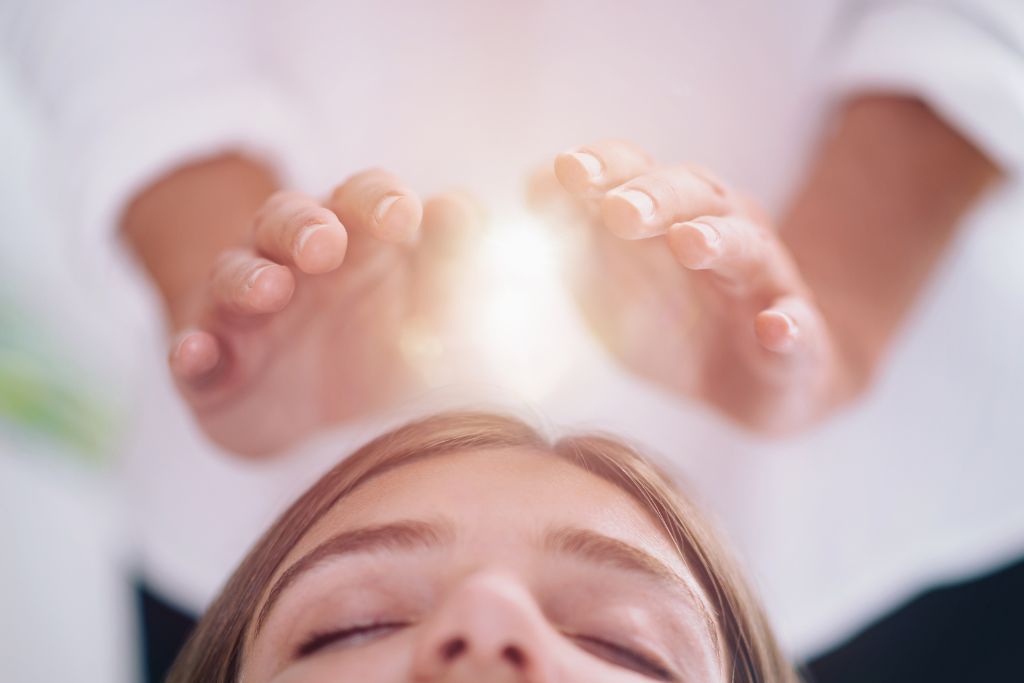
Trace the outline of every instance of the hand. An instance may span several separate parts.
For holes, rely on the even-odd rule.
[[[181,393],[209,437],[232,451],[253,455],[271,453],[293,443],[323,425],[340,422],[396,401],[416,388],[419,375],[402,343],[411,335],[429,328],[444,302],[443,262],[450,250],[445,246],[471,228],[475,220],[475,205],[456,193],[435,197],[424,204],[390,173],[374,170],[358,174],[336,189],[326,205],[298,192],[281,192],[271,196],[253,218],[249,243],[221,253],[208,280],[195,290],[187,317],[191,323],[178,337],[170,353],[170,366]]]
[[[554,166],[556,179],[537,183],[535,197],[552,218],[580,238],[571,270],[573,290],[587,320],[603,344],[630,370],[676,392],[706,402],[749,428],[768,433],[800,428],[822,416],[852,393],[850,372],[826,322],[786,248],[755,204],[696,166],[657,167],[645,153],[630,144],[612,141],[591,145],[558,156]]]

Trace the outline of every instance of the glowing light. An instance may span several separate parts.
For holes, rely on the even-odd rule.
[[[431,316],[424,320],[411,320],[405,325],[400,342],[403,354],[430,385],[486,385],[528,401],[539,401],[556,389],[570,368],[575,333],[579,332],[573,305],[563,283],[561,268],[566,244],[549,225],[529,216],[518,216],[493,224],[475,238],[451,271],[455,278],[441,289],[445,313],[442,321]]]
[[[497,224],[482,237],[479,247],[479,257],[482,264],[492,269],[494,273],[509,278],[520,280],[520,284],[534,287],[539,281],[559,279],[559,250],[563,243],[552,233],[554,229],[529,216],[524,216],[518,219]]]
[[[530,216],[520,216],[498,223],[482,237],[476,253],[477,289],[474,293],[473,318],[467,331],[474,341],[483,370],[491,379],[529,399],[538,400],[555,389],[567,371],[571,357],[568,343],[572,329],[566,307],[571,305],[561,277],[562,250],[565,246],[552,227]]]

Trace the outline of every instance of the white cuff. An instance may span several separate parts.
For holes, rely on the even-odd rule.
[[[871,4],[857,20],[830,74],[832,94],[843,98],[855,91],[910,94],[919,97],[1008,173],[1024,172],[1024,46],[1019,42],[1024,27],[1016,24],[1018,18],[1024,24],[1024,15],[1008,17],[1014,24],[1003,33],[985,22],[997,20],[994,16],[976,17],[970,6],[943,6],[931,3],[903,1],[885,4]]]

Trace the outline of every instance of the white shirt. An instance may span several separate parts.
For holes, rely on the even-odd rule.
[[[271,464],[247,464],[219,453],[198,434],[166,376],[164,340],[153,305],[129,290],[115,236],[117,214],[137,190],[184,161],[236,148],[268,158],[298,188],[321,194],[350,173],[372,165],[392,169],[423,193],[460,185],[477,190],[499,215],[517,203],[525,174],[563,149],[608,136],[634,140],[663,161],[699,161],[777,211],[794,188],[837,95],[869,89],[919,94],[1015,178],[967,222],[905,329],[877,385],[859,405],[806,436],[773,445],[749,439],[701,407],[673,398],[623,373],[576,327],[564,333],[578,349],[542,393],[499,390],[502,399],[524,399],[549,422],[619,431],[660,451],[720,519],[760,587],[785,643],[796,653],[808,653],[855,628],[923,585],[976,571],[1024,552],[1024,452],[1017,415],[1024,402],[1024,282],[1011,255],[1023,253],[1024,233],[1011,217],[1024,208],[1024,193],[1016,179],[1024,158],[1024,7],[1016,0],[848,3],[816,0],[615,3],[559,2],[200,3],[52,2],[15,8],[5,22],[12,51],[51,135],[53,168],[60,172],[75,259],[108,305],[144,315],[137,427],[125,447],[124,470],[142,569],[161,593],[197,610],[209,600],[248,546],[289,500],[343,453],[408,414],[468,400],[458,389],[336,431]],[[552,308],[570,316],[566,301]]]

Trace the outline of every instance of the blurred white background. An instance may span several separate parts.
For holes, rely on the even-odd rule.
[[[81,398],[110,419],[109,424],[93,425],[99,441],[89,449],[80,440],[59,437],[60,422],[44,417],[46,424],[33,428],[0,420],[0,680],[13,683],[53,681],[136,681],[133,610],[117,493],[111,454],[131,370],[131,351],[113,327],[103,324],[103,315],[69,274],[66,245],[60,244],[37,158],[40,141],[7,69],[0,63],[0,327],[0,365],[66,384]],[[13,396],[11,376],[0,375],[0,396]]]
[[[820,430],[781,445],[753,444],[726,429],[701,409],[681,406],[654,390],[623,378],[590,348],[584,348],[567,380],[573,388],[548,398],[545,414],[553,420],[620,431],[673,456],[716,511],[753,569],[784,640],[794,653],[809,653],[850,632],[885,609],[931,583],[966,576],[1024,553],[1024,506],[1017,504],[1024,475],[1024,436],[1019,418],[1024,407],[1024,268],[1024,192],[979,210],[935,278],[871,399]],[[134,607],[129,582],[136,558],[128,549],[124,500],[114,460],[121,427],[127,427],[137,378],[153,370],[129,340],[72,274],[77,264],[62,242],[48,195],[58,192],[37,163],[39,144],[34,118],[0,64],[0,312],[20,321],[18,331],[3,329],[0,338],[29,353],[24,362],[69,385],[111,421],[99,437],[106,446],[85,455],[69,440],[0,421],[0,681],[130,681],[136,679]],[[170,460],[185,455],[171,438],[150,445]],[[913,481],[927,467],[927,486],[908,488],[890,483]],[[184,430],[177,413],[167,418],[163,434]],[[260,526],[264,520],[223,520],[222,525]]]

